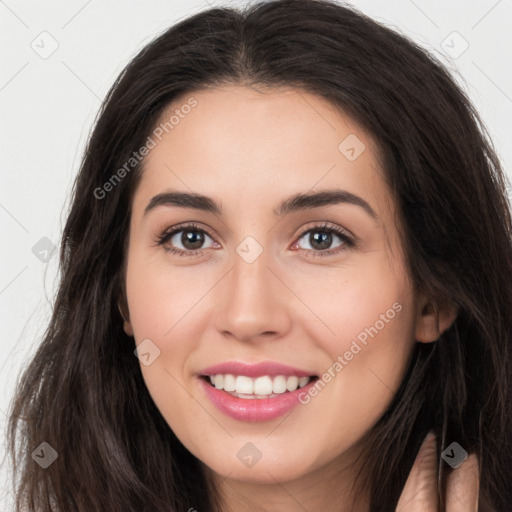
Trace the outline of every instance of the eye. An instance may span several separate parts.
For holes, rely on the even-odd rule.
[[[313,227],[307,230],[300,235],[297,242],[293,245],[293,249],[299,249],[307,251],[314,256],[326,256],[336,254],[342,251],[355,246],[355,238],[342,228],[335,226],[329,226],[327,223],[322,225]],[[304,247],[300,245],[300,240],[305,237],[306,244],[310,247]],[[332,249],[332,245],[336,238],[341,242]]]
[[[354,237],[342,228],[335,225],[331,226],[326,223],[322,225],[313,227],[306,230],[299,236],[298,241],[292,246],[292,250],[302,250],[313,256],[326,256],[333,255],[353,247],[356,245]],[[209,235],[205,229],[196,224],[188,224],[186,225],[176,226],[166,230],[157,237],[156,241],[156,245],[163,246],[167,252],[181,256],[193,256],[201,254],[206,248],[220,248],[221,246]],[[303,247],[299,242],[304,238],[309,247]],[[333,249],[331,248],[333,243],[337,238],[340,242]],[[211,242],[210,246],[203,246],[208,238]],[[305,238],[307,234],[309,237]]]
[[[177,226],[169,230],[164,231],[162,234],[158,236],[156,241],[157,245],[162,245],[166,251],[181,256],[193,256],[198,254],[208,247],[202,247],[206,239],[210,239],[213,244],[209,247],[214,248],[221,247],[218,243],[214,241],[204,229],[195,224],[186,224],[188,225]]]

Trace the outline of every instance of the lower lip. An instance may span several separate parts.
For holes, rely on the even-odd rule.
[[[290,411],[300,403],[298,398],[301,393],[307,393],[310,387],[315,384],[316,379],[307,384],[307,385],[292,392],[286,392],[272,398],[260,399],[246,399],[235,397],[224,391],[216,388],[211,385],[203,378],[199,378],[200,384],[203,388],[207,396],[211,401],[220,411],[233,418],[240,421],[251,422],[262,422],[271,420],[281,416]]]

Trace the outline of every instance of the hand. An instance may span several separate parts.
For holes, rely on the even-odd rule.
[[[438,512],[436,461],[436,453],[437,449],[435,435],[431,432],[424,440],[407,480],[397,506],[396,512]],[[478,462],[475,454],[471,454],[462,464],[447,477],[446,505],[446,512],[478,512],[479,477],[478,472]]]

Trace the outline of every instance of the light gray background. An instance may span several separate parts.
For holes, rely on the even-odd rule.
[[[9,468],[4,458],[6,414],[18,374],[33,353],[45,329],[51,311],[50,302],[54,296],[57,273],[57,253],[72,183],[78,169],[83,148],[101,101],[110,86],[126,64],[143,46],[173,23],[211,5],[242,5],[248,2],[166,0],[130,1],[97,0],[69,1],[30,1],[0,0],[0,141],[1,146],[0,235],[2,242],[0,273],[0,304],[1,322],[0,353],[0,454],[3,462],[0,472],[0,497],[0,510],[11,510],[8,484]],[[508,176],[512,177],[512,150],[510,140],[512,124],[512,33],[509,28],[512,17],[512,0],[386,0],[354,0],[349,2],[365,13],[410,36],[423,46],[441,56],[470,96],[489,130]],[[33,248],[44,236],[58,247],[47,262],[41,260],[48,256],[41,247],[33,253]],[[48,55],[56,44],[58,49]]]

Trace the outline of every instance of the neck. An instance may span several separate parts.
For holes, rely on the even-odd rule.
[[[354,462],[355,458],[344,454],[337,459],[298,478],[286,481],[278,481],[268,472],[264,482],[257,482],[246,480],[238,480],[229,476],[224,477],[207,468],[207,474],[211,484],[217,491],[220,498],[221,507],[219,512],[267,512],[271,510],[279,510],[279,512],[301,512],[313,510],[321,510],[325,512],[369,512],[369,497],[367,492],[363,492],[356,501],[354,486],[358,468]]]

